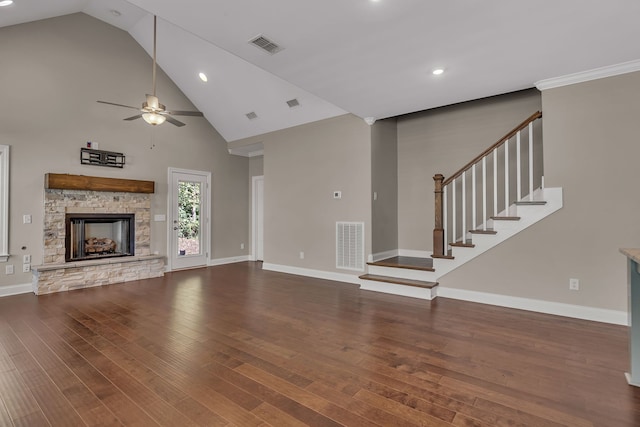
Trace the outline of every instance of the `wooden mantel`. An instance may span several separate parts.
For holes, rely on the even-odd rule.
[[[84,191],[121,192],[140,193],[154,193],[154,181],[133,180],[127,179],[86,176],[80,175],[47,173],[45,176],[45,189],[79,190]]]

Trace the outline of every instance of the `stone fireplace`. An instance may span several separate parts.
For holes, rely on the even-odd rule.
[[[43,264],[33,268],[33,289],[35,294],[41,294],[163,276],[164,272],[164,256],[150,255],[150,211],[153,182],[150,189],[133,184],[150,182],[68,175],[48,174],[45,181],[44,218]],[[64,178],[60,184],[56,178]]]

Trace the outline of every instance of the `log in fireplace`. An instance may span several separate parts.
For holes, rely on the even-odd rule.
[[[124,214],[82,213],[80,214],[66,214],[65,219],[66,232],[65,237],[65,262],[76,261],[91,259],[112,257],[133,256],[135,249],[135,214]]]

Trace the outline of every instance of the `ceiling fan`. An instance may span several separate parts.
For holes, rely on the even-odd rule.
[[[160,103],[156,93],[156,44],[157,18],[154,14],[153,50],[153,69],[152,76],[153,94],[146,94],[146,101],[142,103],[142,108],[135,107],[121,104],[98,100],[97,102],[122,107],[138,110],[141,113],[124,119],[130,121],[142,118],[148,123],[155,126],[164,123],[166,121],[178,127],[184,126],[186,124],[172,117],[172,115],[185,116],[192,116],[203,117],[203,113],[199,111],[168,111],[164,105]]]

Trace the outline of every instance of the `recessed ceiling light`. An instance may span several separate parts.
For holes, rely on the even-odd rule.
[[[0,1],[0,7],[8,6],[12,4],[13,4],[13,0],[2,0],[4,1]]]
[[[121,12],[115,9],[111,9],[110,12],[113,16],[118,17],[122,16],[121,15]]]
[[[444,69],[440,68],[437,68],[432,71],[433,76],[434,75],[440,75],[444,73]]]
[[[200,79],[204,82],[207,82],[208,80],[207,75],[202,72],[201,71],[198,75]]]

